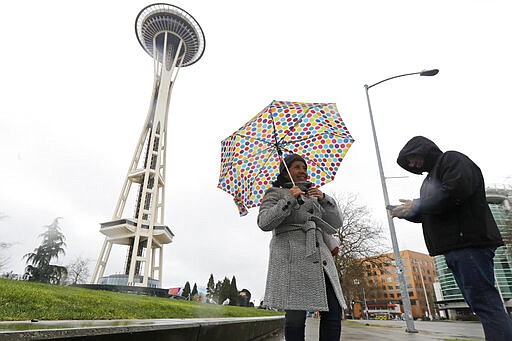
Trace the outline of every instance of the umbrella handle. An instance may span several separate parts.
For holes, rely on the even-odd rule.
[[[303,205],[305,202],[303,198],[303,195],[299,195],[301,196],[297,197],[297,202],[299,205]]]

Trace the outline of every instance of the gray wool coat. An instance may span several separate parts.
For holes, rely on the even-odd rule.
[[[334,228],[340,227],[342,223],[342,218],[336,203],[333,198],[326,195],[324,199],[319,201],[314,197],[303,196],[305,204],[299,205],[294,197],[289,194],[289,189],[273,187],[266,191],[261,204],[258,217],[258,226],[264,231],[272,231],[273,235],[270,244],[270,255],[264,301],[264,306],[285,310],[293,310],[328,311],[324,272],[332,284],[341,307],[347,308],[342,292],[336,268],[329,248],[326,243],[332,243]]]

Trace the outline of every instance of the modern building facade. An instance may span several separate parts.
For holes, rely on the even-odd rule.
[[[388,253],[365,261],[365,275],[361,287],[363,291],[363,299],[354,303],[354,318],[362,317],[375,318],[383,317],[388,318],[396,318],[404,312],[399,280],[393,253]],[[411,302],[412,314],[414,318],[432,318],[437,315],[434,305],[434,290],[433,283],[438,279],[433,258],[426,254],[408,250],[400,251],[409,297]]]
[[[169,227],[164,224],[167,136],[167,122],[171,93],[179,70],[198,61],[204,53],[205,43],[203,31],[195,19],[187,12],[173,5],[160,3],[147,6],[141,10],[135,21],[135,31],[140,44],[153,60],[154,81],[150,106],[111,221],[101,224],[100,232],[106,236],[93,275],[92,283],[99,283],[146,287],[157,287],[161,286],[163,267],[163,246],[171,242],[174,236]],[[121,275],[114,275],[109,279],[103,277],[113,244],[128,247],[124,271]],[[133,208],[126,208],[127,201],[135,202]]]
[[[512,268],[511,258],[512,245],[511,241],[512,233],[512,213],[511,208],[512,190],[512,186],[501,184],[491,184],[486,189],[486,197],[491,211],[506,245],[497,249],[494,260],[495,279],[499,290],[503,299],[504,305],[510,315],[512,311]],[[452,273],[448,268],[445,261],[444,256],[436,256],[435,260],[438,276],[440,289],[436,294],[436,302],[440,311],[441,317],[455,320],[457,319],[468,320],[477,318],[470,311],[469,307],[464,300],[461,292],[456,283]]]

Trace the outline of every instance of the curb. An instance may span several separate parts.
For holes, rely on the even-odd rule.
[[[5,341],[22,340],[85,340],[89,341],[96,340],[101,341],[136,340],[165,341],[169,340],[176,341],[246,341],[277,340],[281,336],[284,325],[284,316],[273,316],[269,317],[239,318],[187,319],[143,320],[79,321],[41,321],[36,324],[29,321],[4,323],[0,323],[0,339]],[[16,330],[9,330],[9,324],[13,326]]]

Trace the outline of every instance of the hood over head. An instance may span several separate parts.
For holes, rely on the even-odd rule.
[[[430,172],[436,164],[437,160],[441,157],[443,153],[436,144],[427,138],[422,136],[415,136],[407,142],[400,152],[398,157],[397,162],[401,167],[410,172],[417,174],[421,174],[424,172]],[[409,167],[407,156],[417,155],[424,158],[424,163],[421,168]]]
[[[284,162],[289,169],[291,165],[294,161],[300,161],[304,163],[307,167],[307,164],[304,158],[297,154],[288,154],[281,162],[279,168],[279,173],[282,175],[287,174],[287,172],[284,164]]]
[[[276,187],[280,187],[284,184],[290,181],[289,179],[288,172],[287,173],[284,163],[289,168],[294,161],[300,161],[304,163],[307,167],[307,164],[304,158],[297,154],[288,154],[281,162],[279,168],[279,173],[277,177],[276,181],[273,182],[273,186]]]

